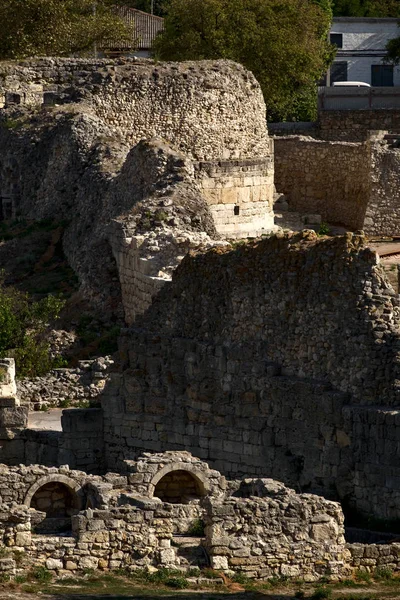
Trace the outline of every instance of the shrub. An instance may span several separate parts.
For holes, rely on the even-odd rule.
[[[187,534],[195,537],[200,537],[204,536],[204,531],[205,525],[203,520],[199,518],[190,523],[189,527],[187,531]]]
[[[54,296],[49,296],[37,302],[33,302],[29,296],[11,287],[6,287],[0,283],[0,357],[15,357],[17,372],[20,377],[31,377],[46,374],[53,366],[53,360],[49,352],[49,345],[45,338],[49,323],[57,319],[61,310],[64,305],[64,301]]]
[[[360,570],[360,569],[356,571],[355,576],[356,580],[359,581],[366,583],[371,583],[371,575],[368,571]]]
[[[181,576],[177,577],[171,577],[166,579],[165,584],[167,586],[176,589],[184,589],[188,587],[189,587],[189,583],[186,579],[185,577]]]
[[[232,581],[239,584],[243,584],[241,585],[248,583],[248,578],[244,573],[238,572],[232,577]]]
[[[37,566],[39,567],[35,567],[32,571],[32,577],[38,581],[45,583],[51,581],[51,580],[53,576],[51,572],[44,566]]]
[[[330,233],[330,229],[328,224],[324,222],[323,221],[320,225],[318,232],[318,235],[322,236],[327,235]]]
[[[375,569],[374,574],[374,579],[387,581],[392,579],[393,577],[393,573],[391,569],[386,567],[379,567]]]

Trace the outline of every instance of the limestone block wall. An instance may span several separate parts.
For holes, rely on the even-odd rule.
[[[273,208],[274,178],[273,180],[274,167],[272,158],[263,158],[243,161],[221,161],[217,163],[207,162],[197,163],[196,167],[199,184],[210,208],[218,232],[228,237],[242,237],[251,236],[255,237],[269,232],[274,227]],[[273,156],[272,140],[270,140],[270,156]]]
[[[349,554],[344,541],[343,515],[339,505],[317,496],[303,494],[299,495],[269,479],[265,486],[268,490],[263,498],[228,498],[224,502],[210,501],[207,506],[206,523],[206,543],[213,568],[240,572],[251,578],[266,579],[273,577],[299,577],[307,581],[316,581],[322,576],[327,575],[339,578],[350,572],[348,564]]]
[[[400,570],[400,543],[380,544],[364,544],[356,543],[354,544],[348,544],[347,547],[351,555],[351,564],[353,568],[373,573],[377,569],[388,569],[395,572]]]
[[[72,369],[54,369],[48,375],[31,379],[25,378],[17,380],[17,393],[19,401],[24,405],[28,405],[31,410],[38,410],[43,407],[60,407],[65,408],[70,405],[78,404],[83,401],[96,401],[104,388],[105,383],[108,376],[107,369],[113,361],[109,357],[100,361],[81,361],[80,366]]]
[[[130,324],[135,320],[136,316],[144,313],[147,308],[151,305],[152,299],[160,290],[164,285],[170,282],[170,279],[166,277],[158,277],[153,274],[154,268],[150,260],[140,256],[139,249],[144,240],[143,236],[129,237],[126,238],[119,235],[115,235],[111,239],[114,254],[117,264],[120,282],[126,323]]]
[[[371,169],[370,174],[371,188],[370,197],[366,212],[364,223],[364,229],[368,234],[375,235],[398,235],[400,231],[400,173],[399,169],[400,165],[400,149],[391,149],[386,146],[379,144],[372,144],[371,151]]]
[[[398,402],[399,300],[379,268],[376,255],[364,246],[363,237],[349,234],[343,238],[322,239],[309,231],[296,235],[281,236],[228,251],[220,249],[184,258],[170,286],[162,290],[142,320],[124,334],[120,349],[125,368],[122,374],[115,375],[106,388],[103,400],[106,462],[109,469],[127,469],[124,460],[144,451],[188,449],[228,476],[252,474],[276,477],[293,486],[339,498],[361,511],[388,518],[398,515],[399,498],[395,482],[399,475],[394,449],[398,441],[397,427],[391,428]],[[381,423],[382,413],[387,414],[381,428],[368,423]],[[386,465],[383,473],[379,471],[379,463]]]
[[[373,196],[371,185],[371,163],[370,148],[367,143],[332,142],[319,140],[310,137],[286,136],[279,136],[274,139],[275,155],[275,185],[277,190],[286,195],[291,209],[299,212],[320,214],[323,220],[332,223],[342,224],[352,229],[364,229],[365,215],[369,201]]]
[[[400,132],[400,110],[388,109],[381,109],[377,110],[323,110],[319,111],[318,120],[318,131],[320,136],[325,139],[349,141],[352,142],[366,141],[369,137],[369,132],[374,131],[383,130],[395,132]]]
[[[189,560],[172,539],[174,534],[182,532],[182,524],[188,525],[195,516],[205,518],[205,530],[202,557],[208,550],[212,566],[217,569],[244,572],[248,577],[264,579],[275,576],[297,577],[301,571],[311,582],[324,575],[340,578],[349,572],[348,557],[343,536],[343,515],[339,505],[316,496],[298,494],[273,480],[259,480],[231,481],[222,489],[224,478],[205,463],[186,453],[166,453],[157,455],[144,455],[138,460],[136,474],[150,475],[155,487],[170,476],[184,473],[193,480],[202,473],[209,486],[200,502],[192,499],[188,504],[170,502],[138,495],[129,481],[135,474],[125,477],[110,473],[101,478],[65,468],[47,469],[41,466],[10,468],[2,465],[0,471],[0,548],[9,562],[1,565],[0,569],[19,574],[34,566],[42,566],[57,572],[90,569],[107,569],[161,567],[187,569],[198,564]],[[61,524],[68,525],[70,532],[56,533],[54,528]],[[19,553],[19,563],[15,564],[15,552]],[[169,479],[170,492],[174,484]]]

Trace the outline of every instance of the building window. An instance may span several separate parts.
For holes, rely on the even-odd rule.
[[[371,65],[371,82],[372,86],[386,86],[391,87],[394,85],[393,74],[393,65]]]
[[[338,48],[343,48],[343,34],[339,33],[331,33],[330,36],[330,42]]]
[[[344,81],[348,80],[347,70],[348,66],[347,62],[335,62],[331,65],[330,72],[330,81],[331,85],[336,82]]]

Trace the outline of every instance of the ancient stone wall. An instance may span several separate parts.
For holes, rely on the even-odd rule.
[[[222,502],[212,500],[208,502],[205,520],[206,524],[206,545],[214,568],[241,572],[250,578],[265,579],[273,577],[298,577],[307,581],[314,581],[327,573],[334,577],[342,577],[350,571],[348,564],[349,553],[346,549],[343,534],[343,516],[338,503],[326,501],[320,497],[305,494],[300,495],[273,480],[263,480],[257,489],[262,497],[240,498],[231,497]]]
[[[364,227],[365,231],[372,235],[386,235],[390,236],[399,234],[400,228],[400,150],[396,148],[391,149],[384,145],[378,143],[372,145],[371,149],[370,190],[370,196],[366,212],[366,216],[364,222]]]
[[[270,231],[274,227],[271,192],[274,182],[273,178],[272,139],[271,142],[270,157],[261,159],[212,162],[199,162],[196,166],[198,181],[203,194],[209,205],[217,231],[228,237],[243,237],[250,236],[255,237]]]
[[[8,562],[1,565],[0,569],[13,575],[25,572],[32,566],[42,566],[59,573],[66,570],[105,569],[160,567],[185,569],[202,565],[208,550],[212,566],[218,569],[243,572],[250,577],[264,579],[274,576],[296,577],[302,568],[308,581],[314,581],[323,575],[341,577],[349,571],[343,533],[343,515],[338,504],[310,495],[299,495],[274,480],[251,480],[226,482],[220,474],[187,453],[166,453],[154,456],[144,455],[136,465],[136,475],[150,476],[154,491],[160,483],[165,482],[164,491],[173,492],[176,484],[181,495],[164,501],[157,497],[143,497],[137,494],[134,472],[126,478],[110,473],[101,478],[64,468],[48,469],[39,466],[11,468],[2,466],[0,470],[0,495],[2,502],[0,517],[0,547]],[[189,527],[192,516],[205,518],[205,532],[191,539],[193,554],[186,555],[184,549],[185,538],[173,541],[174,534],[183,533],[182,523]],[[191,487],[192,493],[201,497],[183,498],[182,493],[187,487],[187,478],[203,483],[203,489]]]
[[[22,378],[17,381],[16,392],[22,405],[28,405],[31,411],[55,407],[67,408],[69,406],[78,405],[83,402],[89,402],[94,403],[103,390],[108,375],[107,368],[114,362],[110,359],[99,361],[81,361],[79,366],[75,368],[69,368],[55,369],[45,376],[33,378]]]
[[[112,128],[115,137],[122,136],[132,147],[141,140],[161,137],[191,158],[199,160],[224,160],[271,155],[265,123],[265,106],[261,90],[253,75],[240,65],[227,61],[211,61],[176,63],[155,63],[149,60],[132,59],[108,60],[73,59],[49,59],[9,63],[1,67],[2,81],[1,88],[8,91],[21,89],[28,90],[31,86],[40,85],[44,88],[56,90],[56,99],[61,103],[83,100],[90,104],[96,116]],[[210,112],[214,124],[210,126]]]
[[[346,545],[351,555],[351,566],[355,569],[357,569],[372,573],[376,570],[389,570],[395,572],[400,570],[400,543],[380,544],[365,544],[355,543]]]
[[[69,220],[63,238],[63,246],[70,265],[78,273],[85,296],[118,314],[120,288],[113,282],[119,274],[124,300],[132,297],[131,288],[139,290],[137,295],[126,308],[128,322],[145,309],[163,282],[156,272],[170,270],[184,255],[173,241],[189,237],[189,247],[210,242],[207,236],[218,237],[217,232],[237,237],[264,233],[273,228],[273,148],[267,132],[263,96],[254,76],[239,65],[226,61],[156,64],[151,61],[120,60],[104,61],[65,59],[45,59],[3,65],[1,89],[10,95],[1,116],[5,126],[0,128],[0,201],[4,216],[23,215],[32,218],[52,218]],[[137,236],[148,238],[153,227],[166,234],[166,252],[161,252],[148,273],[141,261],[144,241],[131,242]],[[124,219],[134,213],[126,243],[120,236],[114,243],[114,259],[109,245],[113,230],[107,227],[113,219]],[[213,197],[212,214],[207,209],[208,193],[212,184],[220,193],[219,204]],[[44,108],[38,114],[31,110],[35,99]],[[172,263],[163,264],[161,258],[175,254]],[[208,166],[195,172],[193,161]],[[156,135],[165,142],[148,143]],[[122,271],[116,272],[115,257]],[[53,94],[53,107],[47,105]],[[208,180],[203,191],[202,180]],[[159,267],[153,274],[156,261]]]
[[[397,235],[400,227],[399,213],[397,209],[400,203],[399,186],[399,172],[400,154],[398,149],[389,147],[382,139],[373,139],[360,143],[321,140],[308,137],[285,136],[275,138],[275,183],[277,190],[285,195],[291,210],[302,212],[313,212],[321,215],[324,221],[335,224],[340,224],[353,230],[362,229],[369,235]]]
[[[367,205],[372,195],[370,178],[371,168],[370,148],[368,144],[323,141],[312,138],[303,138],[295,136],[280,137],[275,138],[275,188],[287,197],[291,210],[304,213],[308,212],[320,214],[323,220],[330,223],[343,224],[351,229],[363,229]]]
[[[150,309],[121,340],[121,356],[127,367],[122,375],[115,375],[108,385],[103,398],[106,463],[110,469],[127,469],[124,460],[143,450],[189,449],[229,476],[248,473],[279,478],[287,484],[342,499],[360,511],[388,518],[398,513],[399,492],[386,476],[398,477],[400,473],[393,461],[391,445],[400,441],[400,429],[374,428],[374,439],[360,421],[379,423],[383,413],[393,420],[398,402],[398,298],[383,276],[374,253],[363,246],[362,236],[322,239],[309,231],[298,235],[277,237],[229,251],[219,250],[187,257],[176,271],[171,286],[162,290]],[[392,467],[379,475],[379,461]]]
[[[371,132],[380,130],[396,132],[400,132],[400,111],[392,109],[381,109],[377,110],[323,110],[319,111],[318,120],[318,135],[324,139],[339,140],[354,142],[358,142],[367,140]]]

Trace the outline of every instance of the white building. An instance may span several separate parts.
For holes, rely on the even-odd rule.
[[[384,62],[386,44],[389,40],[400,36],[399,20],[390,18],[369,18],[347,17],[335,17],[333,21],[330,33],[330,41],[338,47],[337,54],[328,74],[327,79],[327,85],[340,81],[361,81],[374,86],[400,86],[400,66],[394,66]]]

